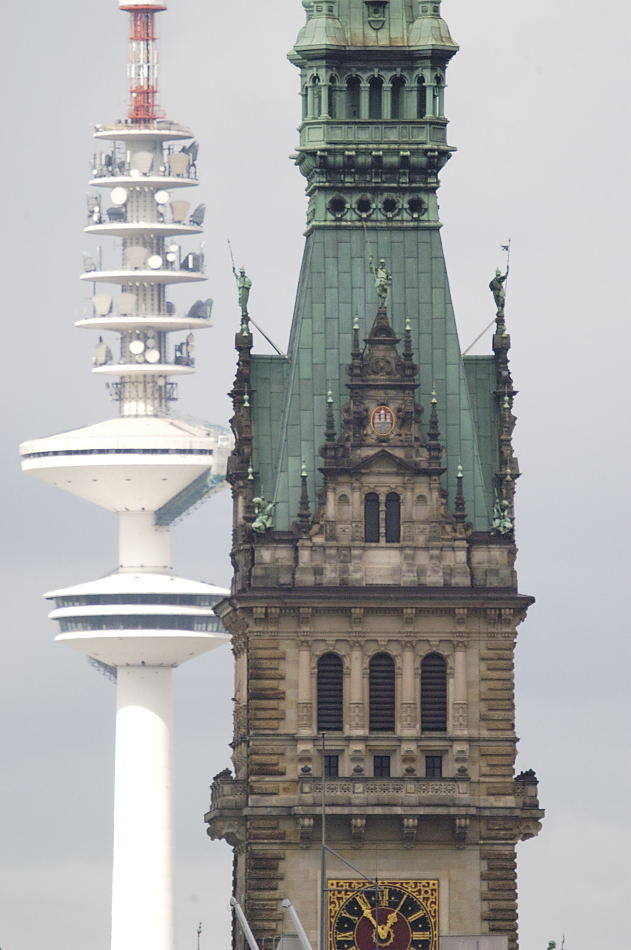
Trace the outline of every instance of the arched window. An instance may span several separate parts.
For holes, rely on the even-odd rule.
[[[346,118],[359,118],[360,114],[361,88],[361,83],[359,77],[352,76],[347,79],[346,88]]]
[[[426,115],[426,88],[424,79],[421,75],[417,81],[417,118],[424,118]]]
[[[423,660],[421,664],[421,728],[423,732],[447,732],[447,665],[444,657],[437,653],[430,653]]]
[[[406,79],[401,76],[397,76],[392,80],[391,87],[391,115],[392,119],[398,119],[405,118],[404,109],[405,93]]]
[[[383,79],[378,76],[373,76],[369,82],[369,119],[381,119],[383,114]]]
[[[320,657],[317,667],[317,727],[319,732],[343,731],[343,662],[337,653],[329,652]]]
[[[400,511],[400,498],[397,493],[391,492],[386,497],[385,520],[385,537],[386,543],[399,543],[401,534],[400,526],[401,522]]]
[[[331,118],[336,118],[336,111],[337,113],[336,104],[337,78],[334,74],[329,77],[328,92],[328,101],[327,105],[328,116]]]
[[[369,667],[369,727],[371,732],[394,732],[395,728],[395,667],[393,658],[388,653],[379,653],[372,657]]]
[[[301,97],[302,101],[302,116],[303,120],[307,118],[308,114],[308,99],[309,97],[308,92],[308,88],[305,84],[302,89]]]
[[[377,493],[372,492],[365,495],[364,506],[364,524],[365,534],[364,539],[366,543],[378,543],[380,539],[379,510],[379,497]]]

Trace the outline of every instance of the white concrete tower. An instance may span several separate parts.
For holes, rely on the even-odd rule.
[[[22,444],[22,468],[67,491],[117,513],[120,521],[119,567],[109,577],[45,595],[56,602],[50,617],[60,623],[59,639],[116,672],[117,695],[112,922],[112,950],[173,950],[171,791],[171,677],[174,666],[223,644],[227,640],[211,608],[227,592],[173,575],[170,564],[169,524],[223,482],[232,438],[224,427],[180,420],[168,414],[177,387],[172,378],[193,372],[193,329],[210,327],[211,301],[198,301],[183,315],[165,298],[168,285],[204,281],[203,252],[182,250],[178,240],[201,233],[205,207],[178,198],[181,190],[197,185],[197,145],[190,130],[161,118],[157,108],[157,65],[155,15],[166,5],[147,0],[118,4],[130,14],[130,104],[127,118],[94,131],[100,150],[94,159],[92,186],[97,190],[88,197],[88,233],[120,239],[122,260],[109,264],[86,254],[84,280],[94,283],[93,311],[77,326],[120,335],[120,356],[117,362],[109,345],[98,337],[93,373],[119,378],[109,385],[121,411],[116,419]],[[186,335],[171,347],[168,334],[179,331]]]

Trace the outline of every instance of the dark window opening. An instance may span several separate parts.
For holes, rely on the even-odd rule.
[[[437,653],[431,653],[424,658],[421,665],[421,727],[423,732],[447,732],[447,665],[445,659]]]
[[[393,658],[388,653],[379,653],[372,657],[369,668],[369,727],[371,732],[394,732],[395,728],[395,667]]]
[[[321,109],[322,98],[319,78],[317,76],[312,79],[312,116],[318,119],[321,115],[322,107]]]
[[[383,112],[383,81],[381,77],[375,76],[370,79],[369,84],[369,119],[381,119]]]
[[[336,118],[336,96],[337,78],[335,75],[331,75],[329,79],[328,92],[328,101],[327,105],[328,116],[331,118]]]
[[[373,773],[375,778],[386,778],[391,776],[391,757],[388,755],[375,755],[373,758]]]
[[[336,653],[327,653],[320,657],[317,668],[317,727],[319,732],[343,732],[343,664],[341,659]]]
[[[442,756],[437,756],[434,755],[425,757],[425,774],[427,778],[441,778],[443,773],[443,761]]]
[[[379,496],[375,493],[369,493],[365,496],[364,507],[364,517],[365,537],[364,539],[366,543],[378,543],[380,539],[379,514]]]
[[[360,91],[361,87],[360,78],[353,76],[348,78],[346,86],[346,118],[359,118],[360,114],[360,102],[361,96]]]
[[[400,543],[400,524],[401,520],[400,513],[400,496],[396,493],[389,493],[386,498],[385,525],[385,536],[386,543]]]
[[[426,115],[426,91],[425,82],[423,77],[419,77],[417,83],[417,118],[424,118]]]
[[[403,77],[396,77],[392,80],[391,87],[391,115],[392,119],[400,119],[404,117],[404,101],[406,81]]]
[[[324,776],[327,778],[335,778],[339,777],[339,755],[324,755]]]

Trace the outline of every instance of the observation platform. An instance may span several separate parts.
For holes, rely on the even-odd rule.
[[[119,222],[106,222],[99,224],[90,225],[84,228],[85,233],[96,235],[103,235],[127,238],[131,237],[149,235],[160,237],[186,236],[203,234],[203,228],[195,225],[175,222],[170,223],[156,222]]]
[[[23,470],[36,475],[46,482],[111,511],[156,511],[177,495],[203,473],[225,474],[229,446],[216,434],[200,424],[187,423],[173,418],[154,416],[124,416],[105,422],[42,439],[25,442],[20,447]]]
[[[191,364],[165,363],[151,363],[147,362],[137,363],[117,363],[113,362],[92,368],[92,373],[97,375],[114,376],[153,376],[157,375],[166,376],[179,376],[190,375],[195,372],[195,366]]]
[[[105,188],[124,187],[129,189],[146,187],[150,189],[165,190],[176,188],[196,187],[199,183],[197,179],[186,176],[160,175],[144,175],[140,174],[136,176],[119,174],[111,176],[91,178],[89,184],[94,187]]]
[[[80,280],[84,281],[102,283],[113,283],[123,285],[146,284],[158,284],[165,285],[179,283],[191,283],[206,280],[204,270],[170,269],[148,269],[126,270],[122,269],[103,271],[87,271],[80,275]]]
[[[160,316],[144,315],[122,316],[113,315],[87,318],[75,322],[75,327],[97,330],[128,332],[136,329],[145,330],[154,329],[167,332],[189,329],[198,329],[207,328],[212,326],[210,319],[184,316],[180,317],[174,315]]]
[[[194,133],[186,127],[174,122],[158,120],[155,125],[149,128],[135,126],[130,120],[121,120],[121,121],[109,124],[98,124],[94,126],[93,136],[97,139],[119,141],[134,141],[149,143],[164,141],[172,141],[194,139]]]

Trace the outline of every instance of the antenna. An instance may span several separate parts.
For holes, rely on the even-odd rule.
[[[165,3],[154,0],[123,0],[119,4],[119,8],[130,13],[129,104],[128,119],[134,124],[141,126],[153,126],[159,116],[157,105],[158,79],[158,62],[157,39],[155,28],[155,14],[166,9]]]

